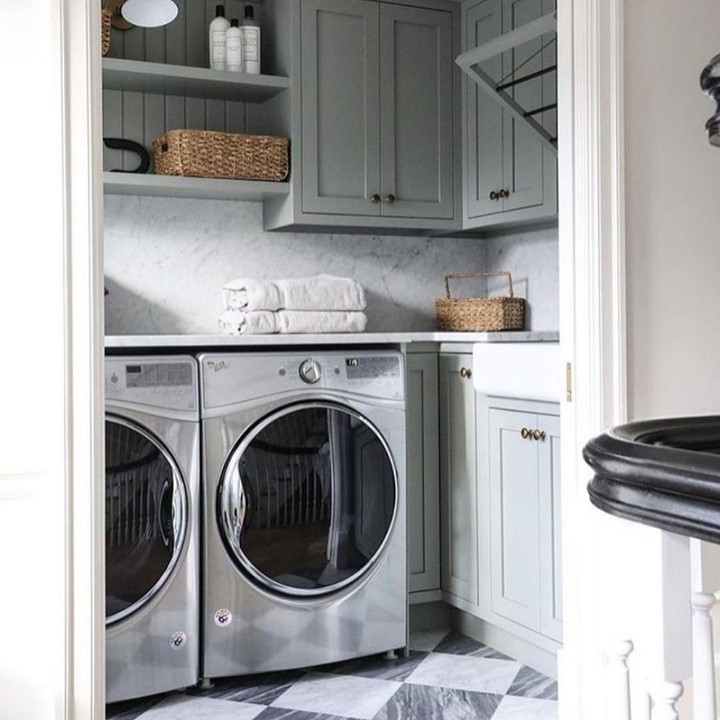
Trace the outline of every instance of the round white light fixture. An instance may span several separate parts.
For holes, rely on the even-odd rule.
[[[178,8],[173,0],[126,0],[121,9],[121,13],[124,19],[133,25],[146,28],[159,27],[169,24],[178,16]]]

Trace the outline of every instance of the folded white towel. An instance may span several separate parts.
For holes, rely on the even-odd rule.
[[[225,335],[256,334],[273,334],[277,333],[292,334],[351,333],[364,332],[368,319],[364,313],[355,311],[346,312],[342,311],[287,311],[283,310],[275,312],[265,311],[244,312],[235,310],[226,310],[219,318],[220,332]]]
[[[363,288],[353,279],[326,275],[319,275],[313,277],[288,279],[272,281],[268,280],[238,279],[227,283],[223,288],[223,296],[225,308],[232,310],[252,311],[267,310],[292,310],[363,311],[367,305]]]

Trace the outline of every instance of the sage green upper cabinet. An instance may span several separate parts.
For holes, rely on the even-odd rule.
[[[531,129],[502,109],[501,105],[467,77],[463,80],[464,185],[465,191],[464,229],[470,229],[555,221],[557,217],[557,159],[550,149],[544,146]],[[463,48],[467,51],[552,12],[555,8],[555,0],[471,0],[463,4]],[[499,83],[516,80],[556,64],[555,42],[544,48],[553,35],[549,35],[525,44],[483,63],[481,67]],[[556,103],[556,74],[551,72],[506,90],[526,110],[533,111]],[[533,117],[544,125],[552,135],[556,135],[556,112],[552,109]]]
[[[383,229],[395,232],[452,232],[461,229],[461,197],[455,138],[459,138],[459,72],[454,64],[460,23],[458,8],[446,0],[424,0],[416,5],[372,0],[295,0],[291,3],[295,45],[290,65],[292,102],[286,107],[268,102],[263,110],[279,112],[280,122],[275,125],[293,139],[290,196],[265,203],[265,227],[269,229],[377,231]]]
[[[378,5],[359,0],[304,0],[302,7],[302,208],[305,213],[341,214],[365,216],[379,216],[382,204],[369,201],[373,194],[380,195],[380,165],[379,22]]]

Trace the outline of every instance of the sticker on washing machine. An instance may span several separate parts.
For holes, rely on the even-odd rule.
[[[225,609],[221,609],[216,611],[214,615],[214,620],[215,624],[219,627],[225,627],[229,626],[232,622],[232,614],[230,610]]]
[[[171,648],[178,650],[182,648],[186,645],[187,641],[187,637],[185,633],[181,631],[178,631],[171,636],[170,641]]]

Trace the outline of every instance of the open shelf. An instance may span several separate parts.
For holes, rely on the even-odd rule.
[[[211,199],[245,201],[261,201],[267,198],[289,194],[289,184],[285,182],[270,182],[235,180],[183,177],[147,174],[139,174],[104,172],[104,189],[106,194],[116,194],[197,199]]]
[[[103,89],[180,96],[242,102],[262,103],[289,88],[289,80],[285,77],[266,75],[255,75],[168,64],[110,58],[103,58]]]

